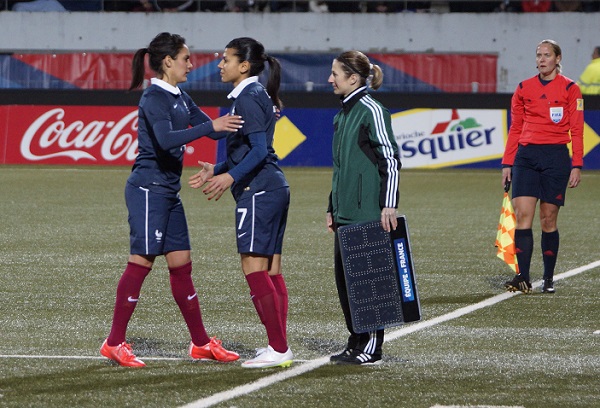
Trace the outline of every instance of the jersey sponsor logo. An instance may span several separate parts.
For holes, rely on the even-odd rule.
[[[582,99],[578,99],[576,100],[577,104],[576,110],[579,111],[583,111],[584,109],[584,100]]]
[[[551,120],[555,123],[559,123],[562,120],[563,116],[563,108],[561,107],[551,107],[550,110],[550,116]]]

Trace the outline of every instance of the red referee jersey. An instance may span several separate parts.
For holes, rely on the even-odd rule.
[[[539,144],[567,144],[572,141],[572,167],[583,167],[583,132],[584,122],[582,94],[577,84],[569,78],[559,74],[555,79],[544,85],[537,75],[520,83],[512,97],[511,108],[511,125],[502,162],[503,165],[513,165],[518,145]]]

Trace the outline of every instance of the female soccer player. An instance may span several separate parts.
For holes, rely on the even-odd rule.
[[[388,232],[397,227],[396,209],[398,205],[399,193],[398,189],[400,164],[398,148],[391,126],[390,112],[368,93],[368,87],[378,90],[383,80],[383,74],[380,67],[371,63],[363,53],[358,51],[346,51],[334,59],[328,82],[332,85],[334,94],[341,96],[342,110],[334,117],[333,154],[333,179],[326,220],[329,231],[336,231],[338,226],[380,220],[383,229]],[[380,363],[385,330],[381,329],[366,333],[355,333],[353,328],[340,248],[336,232],[334,248],[334,269],[339,299],[350,336],[346,347],[342,352],[331,357],[331,362],[360,365]]]
[[[234,90],[227,96],[234,101],[229,112],[233,115],[240,115],[245,119],[242,128],[227,136],[227,160],[217,164],[201,163],[202,170],[190,178],[190,187],[198,188],[208,183],[203,192],[211,199],[218,200],[229,187],[236,202],[237,247],[241,257],[242,269],[250,289],[251,297],[261,321],[265,327],[268,339],[268,347],[257,349],[257,356],[241,364],[245,368],[288,367],[293,363],[293,354],[287,343],[286,330],[288,303],[288,293],[281,269],[282,242],[286,225],[290,196],[288,183],[277,163],[278,159],[273,148],[273,140],[277,111],[283,107],[278,95],[281,69],[278,61],[265,53],[263,45],[254,39],[245,37],[232,40],[226,47],[219,66],[222,82],[233,84]],[[258,75],[264,70],[266,61],[269,65],[269,76],[266,88],[258,82]]]
[[[543,40],[536,48],[537,75],[520,83],[512,97],[511,108],[511,125],[502,162],[502,183],[512,182],[512,201],[516,216],[515,244],[520,273],[504,285],[510,291],[531,292],[530,265],[533,249],[532,225],[538,199],[540,202],[541,246],[544,268],[542,293],[554,293],[553,279],[559,245],[557,219],[560,207],[564,205],[567,186],[573,188],[579,186],[583,161],[583,101],[580,89],[575,82],[561,74],[562,51],[559,45],[553,40]],[[567,146],[571,141],[573,154],[571,160]]]
[[[157,255],[164,255],[168,265],[172,293],[188,327],[192,340],[188,352],[193,359],[227,361],[237,360],[239,355],[222,347],[220,340],[208,336],[202,321],[198,297],[191,278],[192,267],[188,229],[183,207],[179,194],[185,144],[213,132],[236,131],[242,123],[240,116],[227,115],[211,121],[177,85],[185,81],[191,68],[190,53],[183,37],[177,34],[161,33],[154,38],[147,48],[139,49],[134,56],[132,68],[133,75],[130,90],[138,88],[144,80],[144,56],[149,55],[149,65],[156,74],[148,88],[144,92],[139,103],[138,136],[138,154],[125,187],[126,204],[129,212],[130,238],[130,253],[127,266],[118,284],[112,327],[109,335],[100,349],[101,354],[123,366],[134,367],[144,367],[144,363],[134,355],[130,344],[126,343],[126,331],[128,323],[140,298],[141,287],[152,266]]]

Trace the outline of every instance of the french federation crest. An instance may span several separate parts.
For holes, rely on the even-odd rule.
[[[554,123],[558,123],[562,120],[563,116],[563,107],[551,107],[550,110],[550,115],[551,119]]]

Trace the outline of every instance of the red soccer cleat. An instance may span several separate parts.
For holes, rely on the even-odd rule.
[[[139,359],[133,354],[132,350],[131,345],[124,342],[116,346],[110,346],[107,344],[107,340],[105,340],[100,350],[101,355],[112,360],[116,361],[119,365],[129,367],[146,367],[145,363]]]
[[[236,352],[226,350],[222,345],[222,341],[213,336],[208,343],[200,347],[193,344],[193,342],[190,343],[189,352],[190,357],[197,360],[207,360],[225,362],[231,362],[239,359],[239,354],[235,353]]]

